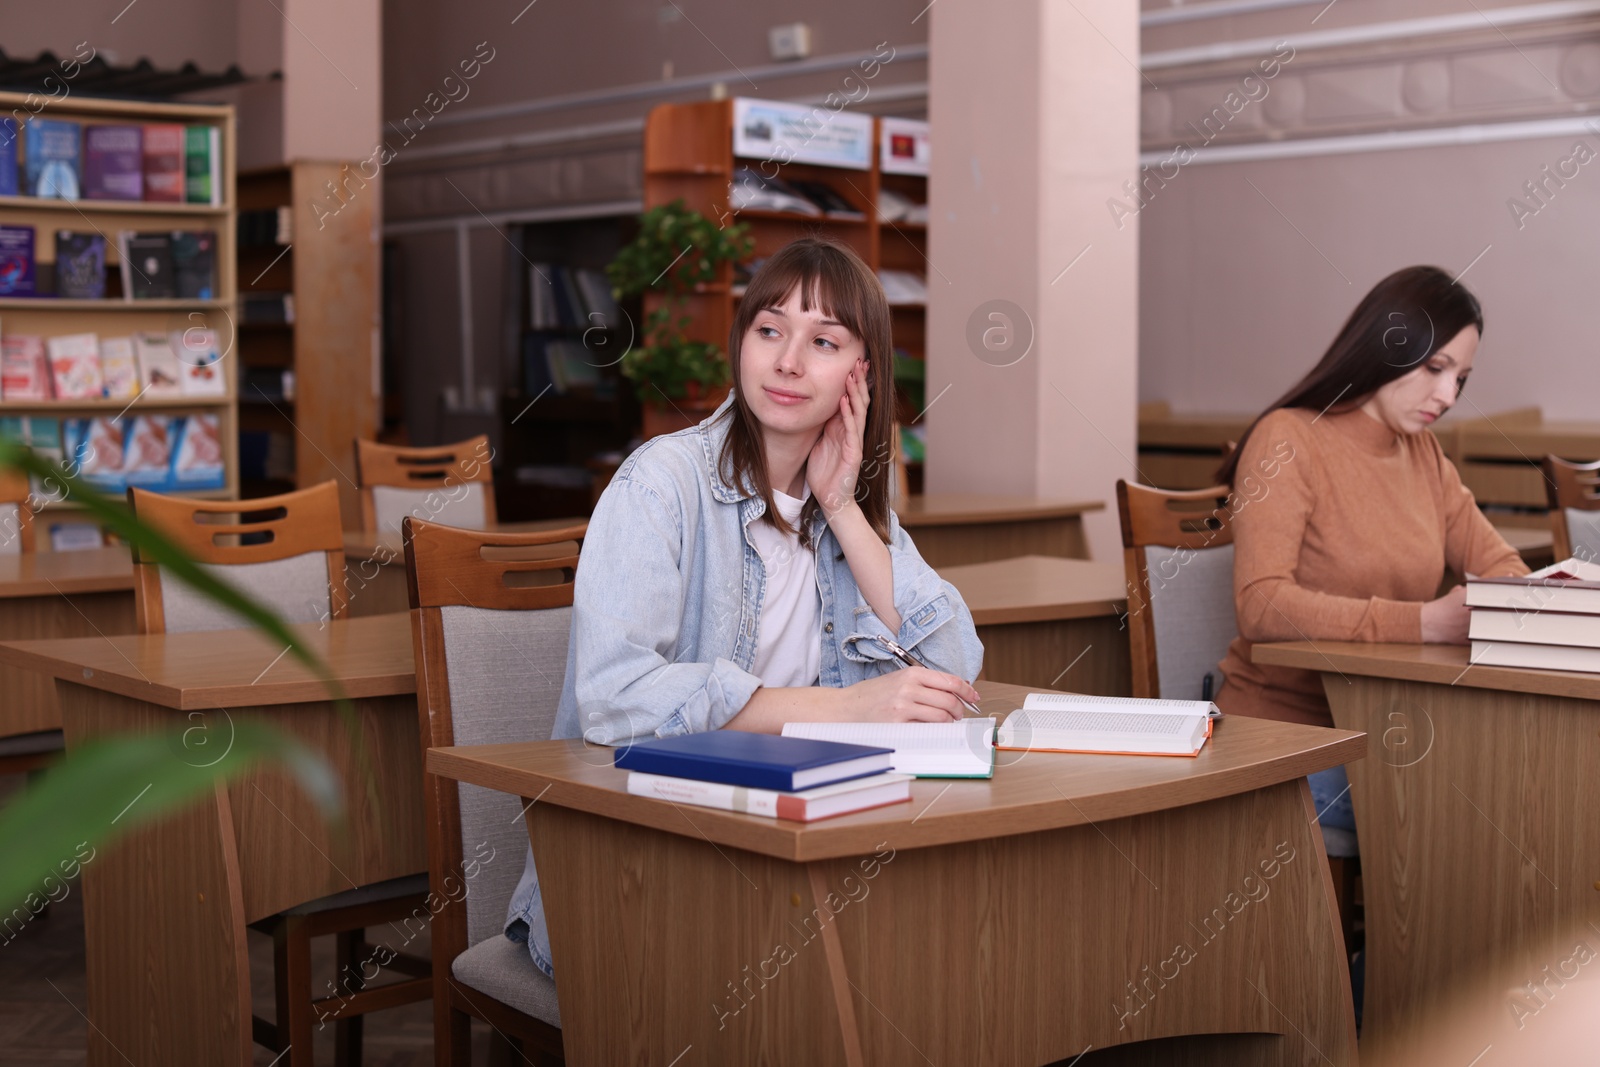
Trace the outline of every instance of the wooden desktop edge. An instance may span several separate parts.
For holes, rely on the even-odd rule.
[[[951,495],[963,498],[972,497],[975,502],[958,508],[926,510],[923,505],[924,497],[912,496],[910,506],[897,505],[894,509],[902,527],[914,529],[919,526],[975,525],[1009,522],[1049,521],[1080,516],[1089,512],[1105,510],[1105,501],[1045,501],[1035,504],[1029,504],[1018,498],[1006,496],[1007,504],[986,508],[975,501],[983,494],[932,494],[936,497]]]
[[[1379,678],[1593,700],[1600,699],[1600,675],[1584,673],[1471,664],[1469,647],[1454,645],[1424,645],[1311,641],[1254,644],[1251,659],[1259,664],[1312,670],[1336,676],[1346,673]]]
[[[610,766],[611,750],[576,740],[562,742],[568,751],[556,756],[550,743],[435,748],[428,750],[425,767],[431,773],[527,798],[795,862],[838,858],[869,853],[886,841],[896,848],[915,848],[1096,823],[1211,800],[1277,784],[1362,758],[1368,745],[1365,733],[1327,730],[1323,741],[1285,754],[1226,766],[1192,777],[1172,778],[1073,797],[1058,791],[993,807],[963,810],[957,801],[941,812],[938,803],[949,783],[931,780],[915,783],[912,803],[805,825],[633,796],[625,791],[623,774]],[[556,760],[560,766],[549,772],[530,767],[510,767],[501,761],[520,754]],[[999,686],[979,682],[980,688],[990,697]],[[581,768],[571,763],[581,753]],[[573,780],[574,769],[585,780]]]

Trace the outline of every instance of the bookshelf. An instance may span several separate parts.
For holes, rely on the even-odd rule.
[[[63,230],[105,236],[106,296],[98,300],[0,296],[0,336],[36,335],[43,338],[91,332],[103,340],[143,332],[171,333],[201,326],[215,330],[226,370],[235,344],[235,128],[234,109],[225,106],[146,103],[92,99],[74,95],[52,102],[34,118],[96,126],[160,124],[209,125],[219,130],[218,195],[214,204],[175,202],[37,198],[28,195],[0,196],[0,225],[33,227],[35,268],[41,284],[48,285],[55,272],[55,231]],[[0,414],[14,430],[12,418],[55,421],[97,417],[212,414],[217,417],[223,476],[221,488],[186,489],[158,486],[163,491],[208,498],[232,498],[238,496],[237,395],[232,373],[224,373],[225,393],[215,396],[140,397],[135,399],[19,399],[0,395]],[[122,231],[213,231],[214,299],[123,299],[117,234]],[[32,113],[26,94],[0,92],[0,114],[19,117],[18,156],[25,155],[20,119]],[[69,500],[48,502],[37,519],[44,526],[75,520],[82,510]],[[26,174],[19,177],[19,189],[26,191]]]
[[[871,152],[862,169],[795,161],[780,163],[770,155],[738,155],[735,151],[735,100],[658,105],[647,118],[644,140],[644,205],[646,209],[680,200],[709,218],[748,223],[754,242],[753,258],[763,259],[798,237],[817,234],[829,236],[851,248],[875,271],[903,272],[921,278],[925,291],[929,270],[926,222],[881,221],[879,204],[895,194],[914,205],[927,205],[928,179],[925,173],[902,173],[884,166],[889,141],[884,127],[899,120],[872,119]],[[864,218],[829,217],[753,208],[734,211],[730,205],[730,184],[739,167],[751,166],[790,183],[818,183],[864,214]],[[901,354],[896,376],[896,420],[904,427],[921,415],[926,347],[926,298],[896,300],[891,292],[894,344]],[[742,290],[729,267],[716,281],[700,287],[686,299],[690,338],[725,346]],[[922,463],[907,462],[912,492],[921,492]],[[681,405],[685,414],[668,430],[697,420],[706,412]],[[644,310],[647,315],[659,298],[647,293]]]
[[[241,287],[239,405],[243,443],[252,450],[252,476],[242,488],[245,496],[269,495],[335,478],[341,487],[341,512],[348,528],[359,528],[361,511],[352,480],[354,439],[375,437],[378,422],[379,304],[380,250],[376,235],[380,195],[378,185],[361,178],[353,163],[337,161],[299,161],[252,171],[238,177],[239,211],[283,214],[283,224],[249,243],[239,242],[237,264]],[[252,295],[287,294],[292,298],[293,321],[265,321],[243,314]],[[266,434],[267,463],[259,464],[261,439]],[[284,371],[292,375],[292,392],[285,389]]]

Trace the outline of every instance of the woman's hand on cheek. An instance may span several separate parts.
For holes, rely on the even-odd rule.
[[[864,435],[869,398],[866,379],[867,363],[859,359],[847,380],[838,410],[826,423],[808,458],[807,467],[807,482],[828,519],[856,504],[855,493],[864,451]]]

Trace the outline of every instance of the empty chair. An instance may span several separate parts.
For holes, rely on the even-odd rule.
[[[354,441],[364,529],[377,532],[398,533],[406,516],[468,529],[486,529],[496,522],[491,466],[492,450],[487,436],[482,435],[457,443],[425,448],[392,446],[359,439]]]
[[[30,493],[27,475],[11,469],[0,469],[0,554],[14,554],[33,551],[35,547],[32,509],[29,503]]]
[[[1585,463],[1573,463],[1548,454],[1542,461],[1552,524],[1554,558],[1558,561],[1574,557],[1590,562],[1600,563],[1600,461]]]
[[[242,501],[203,501],[129,489],[129,501],[139,519],[163,532],[212,575],[250,595],[290,623],[324,622],[346,616],[346,594],[342,529],[337,483],[328,481],[305,490]],[[313,1063],[313,1037],[320,1015],[336,1012],[335,1037],[340,1064],[358,1065],[361,1057],[362,1014],[427,999],[433,993],[427,960],[397,953],[385,965],[410,978],[369,989],[362,987],[322,999],[314,995],[310,955],[312,937],[335,935],[340,974],[357,973],[373,953],[365,940],[365,928],[400,922],[427,908],[425,874],[394,879],[306,902],[251,925],[274,938],[276,978],[276,1023],[254,1018],[254,1040],[279,1054],[284,1067],[307,1067]],[[140,633],[169,633],[241,628],[251,625],[243,617],[212,602],[135,551],[136,617]]]
[[[403,526],[417,668],[420,724],[423,747],[542,741],[550,738],[564,679],[573,603],[573,581],[584,526],[517,535],[466,531],[407,518]],[[428,774],[425,779],[431,886],[438,909],[432,927],[436,1051],[439,1063],[470,1064],[470,1017],[482,1020],[521,1043],[523,1057],[530,1063],[560,1063],[562,1046],[555,983],[534,966],[526,946],[506,939],[503,930],[509,902],[522,874],[528,839],[519,798]]]

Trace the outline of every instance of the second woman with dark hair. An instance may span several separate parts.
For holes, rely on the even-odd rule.
[[[1239,632],[1221,666],[1226,680],[1216,702],[1230,713],[1332,726],[1319,673],[1252,663],[1251,645],[1261,641],[1341,641],[1466,643],[1468,618],[1463,587],[1436,597],[1446,569],[1485,576],[1522,575],[1528,568],[1479,510],[1429,427],[1456,403],[1473,367],[1484,320],[1476,298],[1437,267],[1411,267],[1386,277],[1360,302],[1318,365],[1253,423],[1219,477],[1237,488],[1253,482],[1233,520],[1235,549],[1234,585]]]

